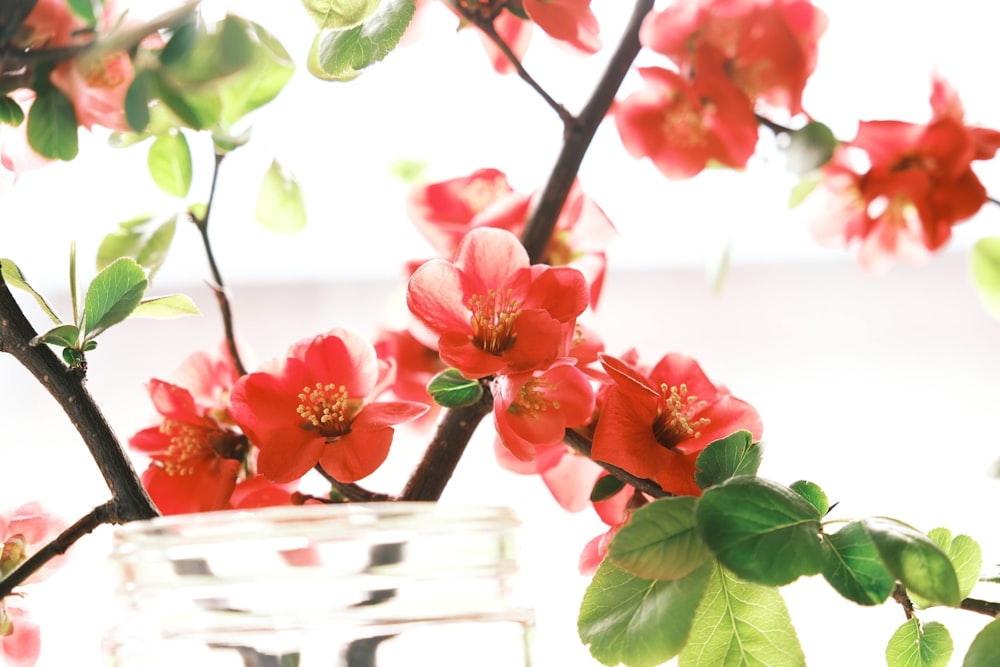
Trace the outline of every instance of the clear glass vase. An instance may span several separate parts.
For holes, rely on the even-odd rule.
[[[118,572],[123,613],[104,641],[107,664],[119,667],[396,667],[530,667],[531,611],[520,604],[513,586],[517,571],[515,536],[519,523],[508,508],[450,508],[432,503],[380,503],[274,508],[171,517],[129,524],[116,530],[112,559]]]

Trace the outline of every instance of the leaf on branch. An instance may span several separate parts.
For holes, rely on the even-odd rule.
[[[858,604],[871,606],[880,604],[886,600],[895,586],[895,579],[885,567],[877,549],[860,522],[852,521],[841,528],[837,532],[824,537],[824,559],[822,573],[827,582],[844,597]]]
[[[192,158],[188,141],[182,132],[174,130],[157,136],[150,147],[147,157],[147,165],[153,180],[160,189],[174,197],[185,198],[191,186],[193,170]]]
[[[737,475],[756,475],[762,456],[760,443],[753,443],[753,435],[748,431],[742,430],[710,443],[699,455],[696,462],[695,482],[704,490]]]
[[[381,60],[397,46],[412,18],[415,11],[414,0],[382,0],[379,10],[363,23],[347,30],[326,30],[317,34],[308,56],[308,70],[315,76],[324,80],[348,81],[359,75],[361,70]]]
[[[609,474],[599,477],[591,490],[590,497],[590,502],[601,502],[609,499],[624,489],[626,483],[619,478]]]
[[[358,25],[372,16],[379,7],[380,0],[302,0],[303,5],[320,30],[341,30],[351,28]]]
[[[79,344],[79,336],[80,332],[78,327],[72,324],[63,324],[36,336],[30,342],[31,345],[48,344],[66,348],[76,348]]]
[[[931,539],[905,523],[885,517],[871,517],[862,520],[862,524],[875,545],[887,570],[911,592],[924,599],[928,604],[943,604],[957,607],[961,600],[956,572],[947,554]]]
[[[813,120],[800,129],[790,133],[790,141],[785,150],[788,170],[797,175],[805,175],[818,169],[827,163],[832,157],[837,146],[838,142],[830,128],[824,124]]]
[[[120,223],[118,229],[104,237],[97,251],[97,269],[102,270],[114,261],[122,257],[131,257],[146,270],[150,281],[165,261],[176,230],[176,215],[161,223],[150,216],[141,216]]]
[[[679,658],[678,667],[715,667],[719,665],[781,665],[785,667],[798,667],[806,665],[804,655],[785,603],[777,589],[743,581],[716,563],[696,614],[688,641]]]
[[[609,545],[608,555],[617,566],[636,576],[650,579],[671,580],[685,577],[703,564],[710,554],[697,529],[694,512],[697,499],[689,496],[659,499],[634,511],[629,520],[615,535]]]
[[[886,649],[886,660],[888,667],[947,667],[954,649],[952,639],[946,627],[937,622],[922,624],[915,618],[910,618],[891,636]]]
[[[275,233],[292,234],[300,231],[306,226],[306,212],[304,199],[299,185],[292,174],[283,168],[277,160],[273,160],[262,180],[254,213],[255,219],[265,228]]]
[[[0,261],[0,272],[7,286],[19,289],[28,293],[32,296],[48,317],[56,324],[61,324],[62,320],[44,298],[44,297],[30,286],[23,274],[14,261],[3,257]]]
[[[959,597],[964,598],[968,596],[978,582],[982,571],[983,560],[981,548],[976,541],[967,535],[960,535],[953,537],[949,529],[941,527],[933,529],[926,535],[947,554],[954,568],[958,581]],[[934,605],[933,603],[910,591],[911,600],[918,606],[924,608]]]
[[[1000,663],[1000,619],[996,619],[985,626],[976,636],[971,644],[962,664],[962,667],[994,667]]]
[[[142,300],[129,317],[140,318],[167,319],[190,315],[199,315],[200,311],[195,304],[188,296],[181,294],[174,294]]]
[[[72,102],[63,92],[51,85],[45,85],[36,87],[37,96],[28,113],[27,137],[30,145],[42,157],[67,161],[74,159],[78,153],[78,122]]]
[[[797,493],[815,507],[821,516],[825,516],[828,512],[830,508],[828,498],[822,488],[812,482],[805,480],[799,480],[790,484],[790,488]]]
[[[640,578],[623,571],[606,559],[598,569],[584,596],[578,620],[578,631],[581,640],[600,663],[611,666],[624,663],[632,667],[652,667],[675,657],[684,647],[714,566],[710,560],[686,577],[670,581],[659,581]]]
[[[142,267],[131,258],[120,258],[109,265],[96,276],[87,289],[82,317],[85,340],[91,340],[108,328],[128,318],[140,303],[148,283]]]
[[[800,576],[816,574],[822,570],[823,548],[819,537],[820,515],[816,508],[790,489],[774,482],[756,477],[738,476],[706,490],[698,503],[696,512],[697,524],[703,539],[722,564],[740,577],[759,584],[778,586],[792,582]]]
[[[1000,317],[1000,237],[990,237],[980,239],[973,248],[971,254],[971,269],[972,277],[981,300],[986,310],[996,317]]]
[[[444,407],[451,408],[465,407],[477,403],[483,395],[483,387],[478,380],[468,379],[461,375],[457,369],[448,369],[437,374],[428,384],[427,391],[436,403]]]
[[[24,120],[25,116],[23,111],[19,104],[14,100],[6,96],[0,96],[0,124],[5,124],[13,126],[19,126]]]

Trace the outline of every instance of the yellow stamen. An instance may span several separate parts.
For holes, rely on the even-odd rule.
[[[350,399],[345,386],[341,385],[316,383],[313,388],[306,386],[298,396],[300,403],[296,410],[303,420],[303,428],[319,431],[329,439],[342,436],[350,432],[350,426],[354,415],[360,408],[360,400]]]
[[[711,420],[705,417],[695,418],[696,412],[708,404],[704,401],[699,401],[696,396],[689,396],[686,384],[671,386],[660,384],[661,403],[653,427],[654,435],[659,443],[669,449],[673,449],[682,441],[689,438],[698,438],[702,435],[699,429],[709,424]]]
[[[499,356],[516,341],[512,331],[515,322],[520,313],[519,302],[513,296],[512,290],[508,289],[504,294],[490,289],[485,296],[476,294],[470,297],[468,306],[472,313],[473,344],[486,352]]]

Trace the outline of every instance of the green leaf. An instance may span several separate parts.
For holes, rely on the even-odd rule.
[[[410,185],[416,185],[423,177],[429,165],[427,161],[404,158],[400,158],[392,161],[389,165],[389,172],[404,183]]]
[[[149,70],[144,70],[137,72],[126,92],[125,101],[125,109],[126,119],[130,127],[137,133],[141,133],[148,127],[150,120],[149,104],[155,76]]]
[[[778,665],[785,667],[805,666],[805,658],[786,606],[778,590],[740,580],[717,564],[696,613],[686,647],[681,652],[678,667],[771,667]]]
[[[53,86],[46,85],[37,87],[37,96],[28,113],[27,137],[30,145],[40,155],[48,158],[68,161],[74,159],[78,153],[78,122],[72,102],[65,94]]]
[[[248,22],[240,17],[229,15],[212,27],[201,23],[192,35],[184,35],[186,49],[181,53],[170,53],[165,64],[161,58],[163,78],[176,90],[189,90],[217,82],[247,66],[254,57],[254,42],[247,30]]]
[[[183,124],[192,129],[201,130],[211,127],[217,123],[221,115],[221,100],[216,96],[199,96],[189,89],[185,91],[182,87],[177,87],[161,79],[157,79],[154,91],[155,96],[162,101],[163,105],[154,105],[151,110],[151,127],[157,124],[172,128],[176,126],[176,122],[171,119],[175,118]],[[163,109],[169,110],[170,114],[165,114],[172,120],[164,121]]]
[[[593,487],[590,496],[590,502],[601,502],[609,499],[621,491],[625,486],[625,482],[612,474],[607,474],[598,478]]]
[[[800,179],[790,190],[788,202],[788,208],[792,209],[798,206],[819,186],[822,181],[822,177],[821,173],[817,171],[803,176]]]
[[[67,5],[74,14],[84,20],[89,26],[94,26],[97,20],[92,2],[92,0],[68,0]]]
[[[891,637],[886,649],[886,660],[888,667],[947,667],[954,648],[951,636],[946,627],[936,621],[921,625],[917,618],[910,618]]]
[[[816,508],[790,489],[769,480],[739,475],[706,490],[698,503],[696,513],[697,523],[703,539],[722,564],[740,577],[756,583],[775,586],[787,584],[803,575],[812,575],[821,571],[824,551],[819,537],[820,515]]]
[[[80,332],[77,326],[70,324],[63,324],[35,337],[30,341],[31,345],[48,344],[64,347],[76,348],[79,344],[79,336]]]
[[[1000,619],[996,619],[985,626],[976,636],[971,644],[962,664],[962,667],[994,667],[1000,663]]]
[[[437,404],[450,408],[462,407],[474,404],[479,401],[482,396],[483,388],[478,380],[468,379],[461,375],[457,369],[448,369],[437,374],[428,385],[427,390]]]
[[[256,220],[267,229],[273,232],[287,234],[299,232],[305,227],[306,221],[305,203],[299,185],[292,175],[281,166],[275,159],[265,174],[260,187],[254,213]]]
[[[244,19],[233,17],[242,26],[252,45],[252,56],[245,66],[219,83],[218,92],[222,104],[221,121],[227,128],[234,125],[248,113],[266,104],[276,97],[293,75],[295,67],[294,62],[280,41],[260,25]]]
[[[186,21],[176,26],[159,55],[159,62],[165,66],[170,66],[181,61],[188,56],[198,37],[198,28],[195,21]]]
[[[950,530],[944,527],[932,529],[927,536],[947,554],[955,570],[958,582],[959,592],[959,597],[964,598],[968,596],[978,582],[982,571],[983,562],[981,549],[976,541],[966,535],[960,535],[952,537]],[[911,599],[917,606],[925,608],[933,605],[930,601],[922,598],[918,595],[910,592]]]
[[[174,294],[142,300],[129,317],[139,318],[169,319],[189,315],[199,315],[200,311],[194,303],[188,296],[181,294]]]
[[[156,137],[149,150],[147,158],[148,169],[154,181],[161,190],[174,197],[185,198],[191,186],[193,169],[192,160],[189,144],[184,134],[178,131],[173,131]]]
[[[13,126],[19,126],[24,120],[25,116],[23,111],[19,104],[14,100],[6,96],[0,97],[0,124],[5,124]]]
[[[672,580],[685,577],[702,565],[709,556],[709,550],[699,535],[695,520],[696,498],[688,496],[664,498],[648,504],[634,511],[627,524],[621,527],[609,544],[608,555],[617,566],[634,575],[649,579]]]
[[[986,310],[996,317],[1000,317],[1000,237],[988,237],[978,240],[971,252],[971,269],[972,277],[980,298]]]
[[[828,499],[824,491],[815,483],[805,480],[798,480],[790,485],[790,488],[806,500],[815,507],[821,516],[825,516],[828,512],[830,508]]]
[[[10,287],[19,289],[30,294],[42,309],[47,316],[56,324],[61,324],[62,320],[47,302],[42,295],[32,288],[28,283],[22,272],[12,259],[2,258],[0,261],[0,272],[5,283]]]
[[[632,667],[650,667],[661,664],[678,654],[685,646],[695,613],[713,570],[713,563],[709,561],[684,578],[670,581],[659,581],[643,579],[627,573],[605,560],[598,569],[584,596],[578,620],[578,630],[581,641],[588,646],[594,658],[606,666],[624,663]]]
[[[824,124],[813,120],[799,130],[794,131],[789,134],[789,143],[785,150],[788,170],[795,174],[802,175],[815,171],[827,163],[832,157],[837,146],[838,142],[830,128]]]
[[[109,234],[102,240],[97,253],[97,269],[101,270],[120,257],[131,257],[146,270],[150,281],[165,261],[176,230],[176,215],[161,223],[150,216],[142,216],[121,223],[116,231]]]
[[[878,605],[885,601],[891,593],[895,585],[895,579],[888,571],[882,561],[878,551],[860,522],[852,521],[833,534],[824,536],[824,560],[822,573],[827,582],[844,597],[858,604],[865,605]]]
[[[703,490],[738,475],[755,475],[761,462],[761,447],[753,442],[753,436],[749,431],[741,430],[711,443],[699,454],[696,463],[695,481]]]
[[[140,265],[130,258],[120,258],[109,265],[96,276],[87,289],[83,315],[83,329],[86,340],[90,340],[108,328],[126,319],[138,307],[147,286],[145,273]]]
[[[356,26],[371,17],[379,7],[380,0],[302,0],[303,5],[320,30],[342,30]]]
[[[955,570],[947,554],[928,537],[907,524],[885,517],[871,517],[862,520],[862,524],[875,545],[888,571],[908,589],[931,604],[943,604],[956,607],[961,599]]]
[[[348,80],[355,77],[361,70],[382,59],[397,46],[415,11],[414,0],[382,0],[379,10],[367,21],[348,30],[327,30],[318,34],[309,57],[309,70],[318,77],[329,80]]]

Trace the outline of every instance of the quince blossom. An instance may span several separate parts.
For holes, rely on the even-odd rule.
[[[479,227],[469,232],[460,243],[454,262],[442,259],[431,259],[414,272],[408,283],[407,302],[411,312],[436,340],[443,361],[472,380],[499,373],[523,372],[545,367],[564,355],[573,336],[576,318],[588,307],[589,287],[580,271],[567,267],[532,266],[525,250],[515,235],[503,230]]]
[[[708,444],[739,430],[749,430],[758,441],[763,433],[759,415],[751,405],[731,395],[727,390],[712,383],[694,360],[680,354],[667,354],[646,374],[616,358],[607,355],[601,356],[602,363],[614,383],[608,389],[593,438],[592,455],[594,460],[612,464],[638,477],[653,480],[666,492],[679,495],[700,495],[701,491],[694,480],[695,464],[698,455]]]
[[[379,364],[374,347],[360,336],[339,328],[292,346],[283,364],[272,372],[256,372],[240,377],[230,394],[230,410],[233,417],[259,451],[257,462],[259,472],[274,482],[283,483],[298,479],[318,463],[329,474],[340,482],[354,482],[374,472],[386,459],[393,437],[395,425],[415,419],[427,411],[427,405],[410,401],[376,402],[372,400],[391,382],[386,365]]]

